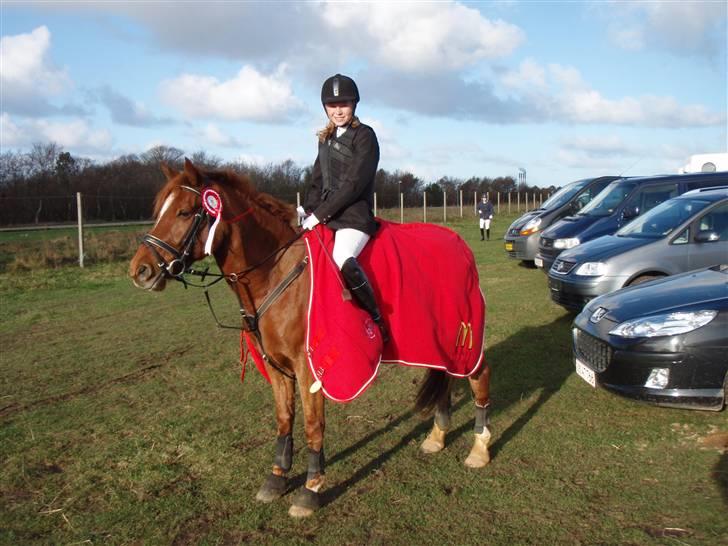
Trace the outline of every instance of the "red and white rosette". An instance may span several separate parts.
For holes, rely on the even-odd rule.
[[[208,188],[202,192],[202,203],[204,208],[210,216],[214,217],[215,221],[209,230],[208,237],[206,241],[204,250],[206,255],[211,255],[211,249],[216,229],[222,217],[222,209],[223,207],[220,195],[215,190]]]

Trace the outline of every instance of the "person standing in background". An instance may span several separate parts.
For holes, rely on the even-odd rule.
[[[477,206],[477,212],[479,216],[479,222],[481,237],[481,241],[485,240],[486,236],[489,241],[490,237],[490,223],[493,217],[494,211],[492,203],[489,200],[487,194],[483,194],[481,202]]]

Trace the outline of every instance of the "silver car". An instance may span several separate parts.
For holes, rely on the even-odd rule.
[[[614,234],[598,238],[561,253],[548,273],[551,296],[554,301],[570,310],[578,311],[591,299],[623,287],[665,276],[726,262],[728,258],[728,187],[694,190],[664,202],[623,227]]]

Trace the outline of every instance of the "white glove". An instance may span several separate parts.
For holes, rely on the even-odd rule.
[[[320,223],[317,217],[313,214],[310,214],[304,221],[301,227],[305,230],[311,230],[317,225]]]
[[[296,210],[298,215],[299,223],[300,223],[304,220],[306,216],[306,212],[302,206],[298,206]]]
[[[493,215],[491,215],[490,214],[489,219],[492,219],[493,217]]]

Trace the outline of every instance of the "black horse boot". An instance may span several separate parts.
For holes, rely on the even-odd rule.
[[[390,339],[372,288],[365,273],[354,256],[346,260],[342,266],[341,271],[346,283],[350,290],[353,297],[361,308],[367,311],[379,328],[381,333],[382,341],[386,344]]]

